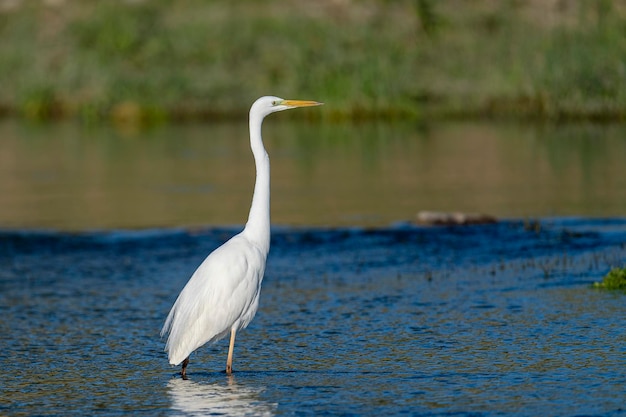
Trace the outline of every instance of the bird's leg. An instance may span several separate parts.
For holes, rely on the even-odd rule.
[[[186,369],[189,363],[189,357],[188,357],[182,362],[182,366],[181,375],[183,379],[186,379]]]
[[[226,374],[231,376],[232,372],[232,365],[234,346],[236,332],[235,328],[231,329],[231,334],[229,348],[226,367]]]

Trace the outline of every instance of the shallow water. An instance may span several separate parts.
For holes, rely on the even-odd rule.
[[[0,363],[2,367],[0,409],[1,415],[153,415],[176,416],[227,415],[599,415],[625,415],[626,294],[590,289],[612,265],[626,264],[626,219],[547,219],[534,226],[511,220],[492,225],[445,228],[421,228],[408,225],[377,229],[275,229],[259,312],[249,328],[238,334],[233,377],[224,375],[227,341],[200,349],[191,359],[189,380],[182,380],[168,364],[158,332],[179,290],[205,255],[236,231],[232,229],[172,229],[82,233],[5,231],[0,233]]]

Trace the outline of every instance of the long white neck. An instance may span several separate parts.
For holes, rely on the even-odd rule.
[[[243,234],[263,251],[268,254],[270,245],[270,166],[269,157],[264,147],[261,134],[261,128],[263,117],[250,114],[249,126],[250,130],[250,143],[256,166],[256,178],[253,197],[249,215]]]

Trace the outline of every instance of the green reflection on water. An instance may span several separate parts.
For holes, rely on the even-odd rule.
[[[413,218],[419,210],[483,212],[505,217],[532,217],[556,215],[624,216],[626,209],[626,126],[610,125],[527,126],[518,124],[458,123],[424,126],[398,123],[320,124],[270,118],[265,122],[264,137],[272,163],[272,215],[274,224],[303,226],[382,225]],[[0,226],[12,228],[50,228],[70,230],[242,224],[246,221],[254,180],[254,165],[249,148],[246,122],[206,125],[165,126],[145,131],[127,131],[104,127],[87,129],[74,124],[24,125],[14,121],[0,122]]]

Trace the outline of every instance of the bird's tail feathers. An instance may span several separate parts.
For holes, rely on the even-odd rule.
[[[170,312],[166,319],[166,320],[160,332],[160,336],[162,337],[166,335],[170,330],[172,322],[172,312]]]

